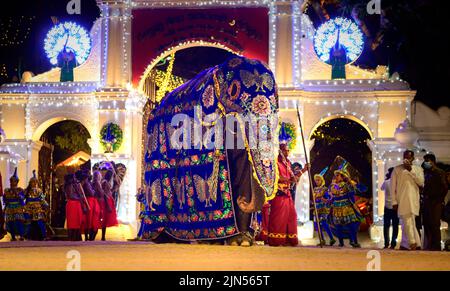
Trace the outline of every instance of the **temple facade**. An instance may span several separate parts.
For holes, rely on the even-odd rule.
[[[74,70],[74,82],[59,82],[60,69],[56,68],[38,75],[24,74],[20,83],[3,85],[0,90],[0,125],[4,132],[4,138],[0,146],[0,170],[4,185],[8,185],[8,178],[17,166],[21,186],[25,186],[34,169],[38,169],[39,153],[43,145],[40,137],[51,125],[64,120],[79,121],[90,133],[91,161],[113,160],[127,165],[127,173],[122,187],[118,213],[120,222],[136,227],[137,207],[135,195],[142,182],[143,148],[145,109],[148,100],[155,100],[155,93],[146,81],[154,66],[162,59],[177,51],[196,46],[211,46],[266,61],[275,74],[279,90],[281,119],[297,125],[297,107],[300,112],[308,155],[314,144],[313,133],[322,123],[338,118],[350,119],[362,126],[371,136],[367,143],[372,153],[372,181],[374,226],[370,231],[374,241],[381,237],[380,228],[384,206],[384,193],[380,189],[387,168],[400,163],[403,149],[413,146],[421,153],[421,149],[434,152],[440,161],[450,163],[449,108],[444,108],[436,112],[419,103],[412,106],[415,93],[404,80],[389,77],[385,66],[370,71],[351,65],[346,65],[346,80],[331,80],[331,66],[319,61],[313,46],[314,28],[307,15],[302,13],[302,1],[278,1],[256,0],[251,1],[211,0],[207,1],[177,0],[97,0],[102,16],[95,21],[90,32],[92,47],[88,60]],[[300,236],[312,237],[312,226],[309,220],[309,180],[304,176],[297,191],[296,206],[299,220],[302,225]],[[124,135],[122,146],[113,153],[106,153],[100,142],[100,130],[107,122],[114,122],[122,128]],[[208,23],[237,30],[220,29],[214,35],[186,33],[186,27]],[[241,9],[253,10],[264,22],[261,28],[246,21]],[[304,163],[305,155],[299,133],[292,160]],[[418,133],[411,141],[398,140],[395,135],[404,129]],[[161,27],[158,22],[175,25],[176,29]],[[224,12],[227,18],[221,19],[218,9]],[[218,17],[203,17],[211,14]]]

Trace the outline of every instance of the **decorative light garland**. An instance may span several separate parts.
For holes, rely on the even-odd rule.
[[[213,42],[201,40],[194,40],[182,42],[169,48],[168,48],[159,55],[152,60],[145,70],[140,79],[138,87],[139,93],[144,94],[144,84],[147,77],[155,66],[160,60],[165,58],[169,55],[180,50],[192,47],[202,46],[219,48],[235,54],[240,55],[239,53],[235,51],[223,44],[219,42]]]
[[[173,67],[175,60],[175,52],[172,52],[171,56],[170,54],[170,59],[166,72],[165,72],[163,81],[160,88],[158,90],[156,96],[156,102],[160,102],[167,92],[170,92],[168,86],[171,79],[173,68]]]

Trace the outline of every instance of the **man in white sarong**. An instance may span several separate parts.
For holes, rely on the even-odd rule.
[[[416,227],[415,218],[419,215],[420,207],[420,198],[419,187],[424,187],[424,173],[421,167],[413,164],[414,158],[414,151],[406,150],[403,155],[404,159],[403,164],[394,168],[391,179],[391,186],[392,202],[393,208],[397,210],[402,222],[402,236],[401,249],[415,250],[421,247],[421,240]]]

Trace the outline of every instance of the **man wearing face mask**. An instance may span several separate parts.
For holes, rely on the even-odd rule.
[[[393,171],[391,179],[391,189],[393,209],[398,211],[398,215],[402,218],[402,240],[400,249],[407,250],[413,250],[420,249],[421,245],[420,237],[415,224],[415,218],[419,215],[420,207],[420,198],[419,187],[424,187],[424,178],[423,169],[419,166],[413,165],[414,157],[414,152],[410,150],[406,150],[403,155],[404,160],[402,165],[396,166]]]
[[[424,156],[424,162],[422,166],[425,170],[425,184],[423,192],[424,196],[424,211],[423,216],[424,220],[425,240],[424,245],[425,249],[433,251],[441,251],[441,243],[440,220],[442,213],[445,197],[448,190],[444,171],[440,169],[436,166],[436,157],[432,154],[428,154]]]

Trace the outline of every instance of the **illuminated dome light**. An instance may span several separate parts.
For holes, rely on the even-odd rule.
[[[44,44],[44,48],[48,58],[49,58],[51,64],[58,65],[58,56],[64,49],[67,51],[71,51],[75,54],[77,63],[80,64],[84,62],[88,58],[91,48],[91,40],[87,31],[79,25],[73,22],[64,22],[53,27],[47,34]]]
[[[330,52],[337,42],[338,35],[338,31],[340,31],[339,36],[339,43],[345,50],[347,54],[348,64],[357,60],[363,51],[364,45],[363,33],[359,28],[356,23],[347,18],[337,17],[322,24],[317,30],[314,37],[314,48],[316,53],[320,60],[330,65]]]

